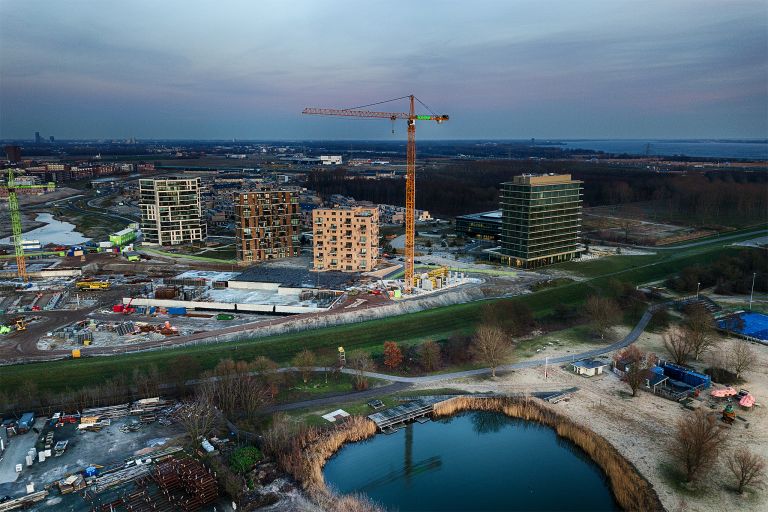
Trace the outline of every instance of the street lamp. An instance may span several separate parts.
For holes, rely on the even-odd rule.
[[[756,276],[756,272],[754,272],[753,275],[751,290],[749,304],[749,308],[750,312],[752,310],[752,306],[754,291],[755,280]]]
[[[696,299],[700,298],[699,297],[700,284],[702,283],[698,282],[697,281],[697,286]]]

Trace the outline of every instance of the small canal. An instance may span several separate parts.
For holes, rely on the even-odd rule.
[[[388,509],[407,511],[605,511],[620,510],[611,492],[607,478],[585,453],[571,442],[558,436],[551,428],[529,421],[511,418],[496,412],[467,412],[448,418],[421,424],[411,424],[391,435],[379,434],[369,440],[345,446],[325,465],[324,474],[327,485],[339,493],[362,493]]]

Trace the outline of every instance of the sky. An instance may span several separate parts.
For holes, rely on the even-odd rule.
[[[256,139],[403,139],[406,133],[403,120],[392,129],[390,121],[302,116],[304,106],[346,108],[414,94],[438,113],[451,115],[448,123],[420,122],[416,131],[421,139],[674,138],[767,138],[768,129],[768,0],[644,0],[420,1],[150,0],[0,0],[0,138],[32,139],[35,131],[61,139],[93,138]],[[377,106],[380,110],[403,112],[408,106],[402,101]]]

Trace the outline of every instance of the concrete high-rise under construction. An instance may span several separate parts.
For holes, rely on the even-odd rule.
[[[242,265],[272,259],[299,256],[301,252],[300,241],[300,213],[298,201],[298,194],[293,191],[281,189],[262,188],[258,190],[239,193],[235,195],[234,207],[236,222],[236,247],[238,263]]]
[[[581,252],[580,238],[582,203],[582,181],[572,180],[570,174],[547,174],[543,175],[523,175],[514,177],[513,181],[502,184],[500,201],[502,213],[501,242],[502,261],[514,266],[525,268],[535,268],[540,266],[573,259]]]
[[[339,208],[313,209],[313,235],[314,239],[313,264],[315,270],[332,270],[348,272],[365,272],[373,270],[378,261],[379,216],[377,207],[357,207],[345,209]]]
[[[143,236],[143,243],[150,245],[175,245],[205,240],[207,233],[207,226],[202,217],[200,191],[200,178],[195,178],[163,177],[164,178],[143,179],[139,180],[141,218],[141,229]]]

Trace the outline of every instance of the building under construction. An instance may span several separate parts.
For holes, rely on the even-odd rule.
[[[237,260],[241,266],[266,260],[299,256],[301,251],[299,238],[300,222],[298,195],[292,191],[280,189],[263,188],[259,190],[244,192],[236,194],[234,207],[236,222],[235,236],[236,240]]]

